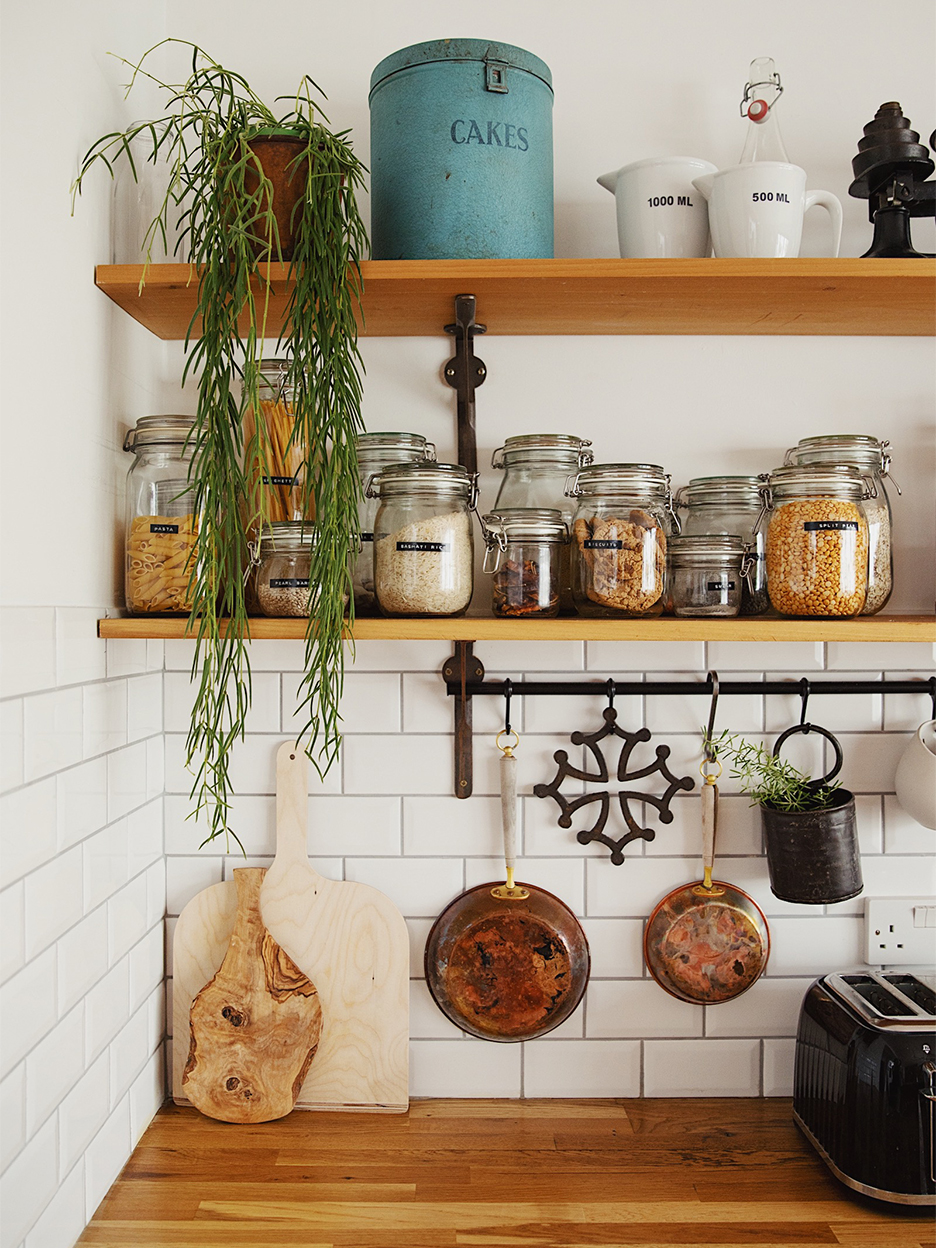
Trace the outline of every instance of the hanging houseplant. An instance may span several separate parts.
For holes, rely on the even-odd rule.
[[[156,244],[178,229],[177,255],[191,263],[198,301],[185,341],[186,361],[182,380],[198,377],[190,479],[198,520],[198,539],[188,578],[192,607],[186,631],[196,642],[192,674],[197,686],[187,744],[195,814],[208,817],[210,839],[230,829],[230,751],[243,732],[250,701],[249,629],[243,572],[250,559],[249,540],[265,518],[250,485],[272,474],[273,453],[263,421],[245,422],[248,412],[260,410],[262,340],[271,336],[270,296],[282,282],[290,289],[277,349],[289,359],[285,382],[293,393],[292,443],[302,448],[302,513],[316,521],[309,582],[314,611],[307,630],[302,702],[307,718],[300,737],[321,775],[338,754],[345,604],[349,589],[349,536],[356,531],[359,485],[355,440],[361,429],[361,372],[355,313],[362,295],[359,262],[368,244],[354,196],[364,174],[345,133],[332,133],[311,98],[316,84],[304,77],[287,113],[279,117],[257,97],[243,77],[225,69],[194,44],[168,38],[147,51],[132,68],[127,94],[139,78],[147,78],[168,96],[166,115],[99,138],[84,157],[73,190],[77,196],[90,169],[125,161],[136,180],[140,141],[151,163],[164,162],[170,176],[163,200],[142,241],[146,259],[141,287]],[[183,84],[166,83],[149,71],[150,57],[167,44],[191,49],[191,69]]]

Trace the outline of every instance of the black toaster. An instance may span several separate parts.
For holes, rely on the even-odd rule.
[[[934,1119],[936,1095],[936,978],[907,973],[830,974],[817,980],[808,988],[800,1013],[795,1052],[793,1113],[797,1124],[837,1178],[860,1193],[882,1200],[910,1205],[936,1205],[934,1174]]]

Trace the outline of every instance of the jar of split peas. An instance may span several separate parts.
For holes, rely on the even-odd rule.
[[[193,421],[190,416],[172,415],[141,417],[125,439],[124,449],[136,456],[128,474],[126,497],[126,559],[125,592],[127,610],[133,615],[172,615],[190,613],[198,526],[191,480],[194,451],[191,436]]]

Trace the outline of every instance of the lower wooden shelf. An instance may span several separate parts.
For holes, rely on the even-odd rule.
[[[357,619],[348,634],[358,640],[417,640],[482,641],[486,640],[679,641],[827,641],[936,642],[936,618],[932,615],[880,615],[855,619],[792,619],[774,616],[703,620],[668,617],[614,620],[574,617],[537,621],[468,616],[454,619]],[[186,619],[130,617],[100,619],[98,632],[101,638],[182,639],[188,635]],[[251,640],[302,639],[305,634],[305,620],[258,618],[250,620]]]

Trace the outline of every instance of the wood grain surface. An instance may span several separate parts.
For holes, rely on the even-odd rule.
[[[843,1244],[855,1248],[931,1248],[933,1213],[886,1206],[851,1193],[835,1180],[792,1124],[789,1100],[690,1099],[610,1101],[419,1101],[404,1116],[363,1118],[338,1114],[294,1115],[263,1126],[229,1126],[177,1107],[161,1110],[80,1240],[81,1245],[146,1248],[439,1248],[468,1244],[484,1248],[592,1248],[597,1245],[679,1246],[744,1245],[748,1248]]]

